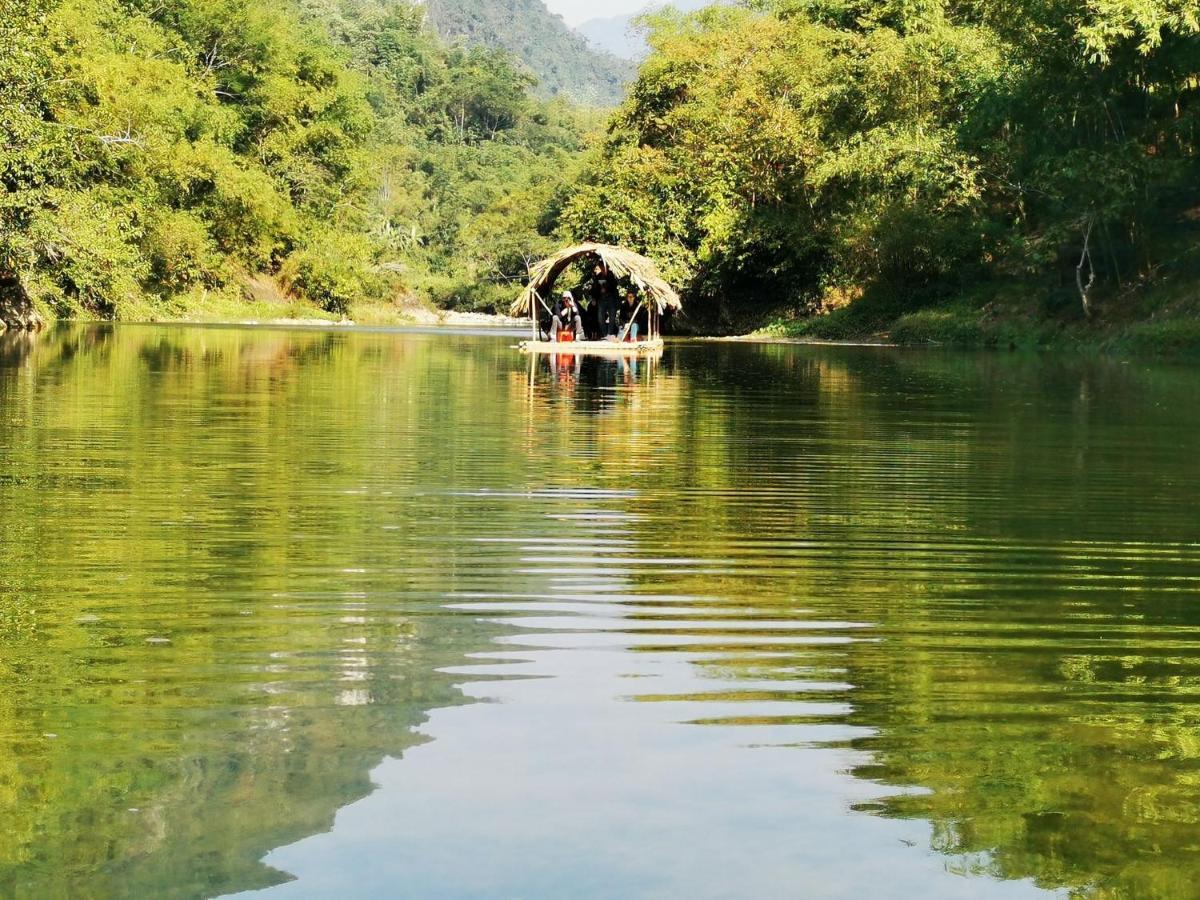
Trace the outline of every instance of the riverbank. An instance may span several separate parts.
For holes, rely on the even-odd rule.
[[[347,317],[332,313],[300,300],[253,300],[234,303],[219,300],[213,303],[199,305],[178,316],[157,318],[153,321],[210,324],[312,326],[415,326],[473,328],[525,328],[528,320],[476,312],[437,309],[415,301],[401,303],[363,302],[354,304]]]
[[[1054,307],[1048,298],[1014,286],[984,285],[956,299],[918,309],[904,309],[904,299],[892,294],[867,295],[836,309],[806,317],[778,317],[746,333],[731,335],[692,335],[701,340],[755,343],[794,343],[851,346],[886,346],[1100,353],[1108,355],[1200,359],[1200,282],[1200,278],[1164,282],[1099,303],[1090,322],[1076,307]],[[233,299],[225,293],[204,297],[176,315],[151,317],[153,322],[295,327],[418,326],[481,329],[526,329],[529,320],[477,312],[438,309],[415,300],[393,303],[363,301],[354,305],[346,317],[280,294]]]
[[[112,317],[117,320],[156,323],[185,323],[243,325],[323,326],[420,326],[466,328],[528,328],[528,319],[470,311],[438,308],[411,294],[394,301],[361,300],[352,304],[347,314],[329,311],[309,301],[287,293],[275,279],[264,276],[242,278],[239,291],[219,290],[195,292],[164,306],[146,302],[133,305],[131,313]],[[85,321],[104,318],[81,311],[76,315],[56,316],[55,311],[44,304],[35,303],[17,280],[0,278],[0,331],[36,331],[57,321]]]
[[[983,285],[959,297],[918,309],[904,309],[904,300],[893,295],[866,296],[840,308],[805,318],[778,318],[737,339],[746,340],[854,344],[888,344],[897,346],[1090,352],[1126,355],[1200,358],[1200,279],[1179,279],[1140,286],[1095,304],[1091,318],[1086,317],[1076,299],[1019,285]]]
[[[512,330],[528,328],[527,320],[503,316],[472,312],[423,310],[415,313],[372,308],[355,314],[353,318],[336,316],[303,303],[281,309],[277,307],[264,308],[248,305],[245,310],[228,312],[221,314],[192,312],[176,317],[158,317],[147,320],[150,324],[188,324],[250,326],[311,327],[318,328],[368,326],[411,326],[441,328]],[[16,328],[13,333],[35,332],[41,328]],[[52,324],[56,321],[89,321],[76,319],[59,319],[41,325]],[[0,336],[7,332],[0,321]]]
[[[508,330],[527,327],[527,321],[497,315],[452,311],[446,311],[440,315],[435,314],[416,316],[399,315],[382,317],[369,315],[364,317],[345,318],[314,316],[220,317],[216,318],[191,316],[179,318],[155,320],[155,324],[186,323],[215,325],[345,327],[368,326],[406,326]]]

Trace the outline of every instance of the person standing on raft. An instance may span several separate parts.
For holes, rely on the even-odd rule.
[[[616,336],[618,328],[618,308],[617,281],[601,262],[594,266],[592,278],[588,287],[588,293],[592,303],[597,306],[599,329],[602,338]]]

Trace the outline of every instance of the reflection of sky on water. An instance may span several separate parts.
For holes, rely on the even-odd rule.
[[[1041,893],[1026,882],[1003,882],[946,874],[946,859],[930,850],[928,824],[847,814],[850,804],[875,798],[880,789],[844,774],[859,760],[854,752],[813,746],[799,752],[791,744],[845,740],[856,729],[837,725],[794,725],[726,728],[678,724],[696,716],[755,714],[741,704],[624,702],[631,688],[676,693],[709,688],[686,659],[632,654],[558,633],[557,649],[516,651],[523,671],[553,678],[466,684],[468,695],[493,702],[435,712],[421,731],[435,739],[374,770],[375,794],[339,812],[333,831],[273,852],[266,862],[299,877],[275,891],[283,896],[540,897],[692,896],[697,897],[1019,897]]]
[[[462,691],[482,703],[434,711],[420,732],[434,739],[374,769],[375,793],[339,811],[333,830],[270,853],[265,862],[297,878],[271,893],[303,897],[847,897],[1020,897],[1043,893],[1027,882],[969,878],[949,871],[945,857],[930,850],[929,824],[852,814],[849,808],[891,792],[847,773],[870,758],[844,745],[871,730],[845,723],[849,704],[821,694],[845,694],[850,685],[804,677],[766,682],[716,678],[695,664],[735,654],[770,662],[774,653],[873,639],[866,623],[829,621],[804,610],[765,626],[772,651],[762,650],[764,624],[713,597],[638,594],[629,573],[662,568],[704,573],[705,559],[639,554],[635,516],[620,511],[631,492],[545,492],[545,518],[560,530],[523,539],[483,538],[478,543],[510,550],[517,590],[507,594],[479,591],[447,597],[447,609],[483,616],[513,633],[496,639],[497,650],[474,654],[480,663],[448,670],[467,679]],[[475,498],[499,498],[505,492],[475,492]]]

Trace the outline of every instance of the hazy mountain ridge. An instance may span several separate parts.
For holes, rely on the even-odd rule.
[[[642,32],[634,24],[634,20],[641,15],[670,6],[681,11],[691,11],[708,5],[712,0],[676,0],[670,3],[652,3],[633,13],[589,19],[574,29],[584,37],[592,48],[615,56],[622,60],[639,61],[646,56],[648,49]]]
[[[633,19],[640,13],[591,19],[576,27],[576,31],[584,37],[592,48],[609,53],[619,58],[634,61],[645,56],[647,49],[645,42],[633,25]]]
[[[562,96],[586,105],[609,106],[617,104],[623,98],[625,85],[634,76],[630,62],[592,48],[584,37],[570,29],[560,16],[552,14],[541,0],[426,0],[428,22],[447,40],[504,49],[526,65],[538,78],[537,92],[547,97]]]

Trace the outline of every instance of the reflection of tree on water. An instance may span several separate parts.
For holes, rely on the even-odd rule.
[[[285,878],[257,862],[269,849],[330,827],[336,809],[370,792],[368,773],[385,755],[396,756],[420,739],[412,729],[423,721],[425,709],[462,702],[448,679],[435,677],[426,665],[454,662],[454,656],[404,666],[370,646],[364,651],[379,681],[361,707],[339,707],[345,696],[312,697],[291,707],[289,697],[269,712],[257,709],[254,700],[232,686],[223,694],[208,690],[202,706],[154,696],[113,698],[87,687],[95,675],[39,676],[39,690],[69,691],[74,704],[95,704],[95,710],[71,712],[78,722],[36,735],[16,703],[29,703],[22,691],[0,708],[6,733],[26,736],[4,741],[5,833],[0,849],[0,891],[7,896],[70,896],[87,884],[87,896],[205,896],[277,883]],[[93,667],[102,657],[137,671],[138,647],[124,654],[109,652],[91,659]],[[386,682],[415,682],[425,681],[416,698],[388,694]],[[212,703],[243,709],[229,716],[205,713]],[[113,708],[118,714],[104,727],[90,717]],[[10,663],[3,668],[6,684],[14,677]]]
[[[1200,876],[1195,838],[1200,806],[1200,718],[1190,699],[1200,687],[1195,645],[1200,489],[1190,475],[1199,452],[1193,374],[1128,371],[1104,363],[1050,364],[1016,358],[811,351],[788,348],[721,348],[706,355],[675,354],[666,377],[684,385],[667,427],[678,430],[677,465],[661,465],[654,490],[631,498],[641,541],[678,566],[635,571],[646,592],[693,599],[697,611],[672,603],[670,617],[704,627],[705,643],[683,645],[714,678],[714,693],[683,698],[723,703],[714,724],[792,726],[804,741],[832,740],[859,752],[853,774],[880,785],[880,800],[858,806],[861,812],[929,820],[935,849],[952,857],[951,868],[1102,896],[1190,897]],[[723,713],[736,702],[775,704],[770,715]],[[786,626],[809,622],[804,641]],[[709,378],[722,381],[711,393],[697,388]]]
[[[57,323],[45,331],[41,332],[6,330],[0,333],[0,368],[13,368],[36,359],[40,377],[51,376],[79,354],[104,354],[109,349],[114,327],[111,323],[100,323],[85,329],[66,323]]]
[[[199,329],[55,328],[22,353],[21,368],[0,368],[0,460],[0,532],[4,537],[0,592],[0,896],[205,896],[275,883],[287,877],[258,862],[269,849],[328,828],[337,809],[370,791],[370,768],[421,739],[414,730],[429,709],[463,702],[452,677],[438,673],[489,638],[489,626],[439,611],[438,597],[473,575],[466,565],[429,567],[427,547],[403,530],[420,522],[452,542],[472,528],[473,516],[411,487],[437,483],[447,439],[481,402],[477,385],[456,400],[437,391],[397,404],[414,379],[436,382],[451,371],[462,383],[487,377],[443,345],[417,340]]]
[[[543,510],[480,495],[468,504],[441,489],[490,486],[621,491],[623,555],[619,593],[638,607],[627,628],[666,626],[704,643],[663,641],[640,652],[688,652],[711,678],[719,726],[793,726],[805,741],[840,740],[857,775],[881,786],[863,812],[927,819],[950,866],[1117,896],[1188,896],[1195,881],[1196,721],[1189,699],[1199,685],[1195,649],[1197,438],[1192,376],[1040,363],[999,356],[960,357],[766,347],[673,347],[660,364],[628,373],[610,359],[580,359],[561,381],[543,358],[532,373],[503,341],[460,346],[448,338],[115,328],[55,332],[1,371],[0,531],[6,556],[0,588],[0,893],[68,894],[84,873],[94,894],[218,894],[283,878],[255,862],[265,849],[327,827],[336,808],[367,791],[370,766],[409,745],[425,710],[459,701],[452,678],[435,672],[486,641],[489,627],[438,610],[446,594],[495,591],[495,558],[471,558],[481,522],[520,536]],[[728,715],[731,703],[775,702],[759,715]],[[1126,439],[1132,424],[1154,438],[1136,446]]]
[[[927,819],[934,825],[934,849],[953,855],[978,854],[976,866],[1001,878],[1031,878],[1045,887],[1065,886],[1104,896],[1188,897],[1200,876],[1195,840],[1200,790],[1194,775],[1200,751],[1196,738],[1200,718],[1187,698],[1200,684],[1200,674],[1191,660],[1166,656],[1134,635],[1114,642],[1122,649],[1102,655],[1065,653],[1057,646],[1006,647],[1005,625],[996,622],[994,638],[958,660],[930,650],[929,642],[899,635],[888,641],[891,656],[856,661],[867,668],[854,719],[878,731],[855,744],[874,760],[854,770],[858,776],[894,786],[919,785],[929,793],[892,795],[863,808],[883,815]],[[1127,598],[1115,598],[1110,614],[1093,613],[1101,628],[1119,621]],[[886,691],[873,686],[882,677],[890,679]]]
[[[0,367],[17,367],[32,351],[37,338],[36,332],[11,330],[0,330]]]

